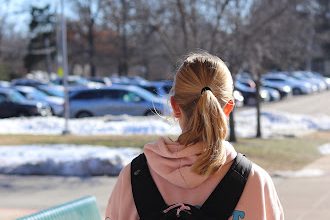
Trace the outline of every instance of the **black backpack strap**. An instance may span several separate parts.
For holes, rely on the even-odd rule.
[[[208,198],[201,208],[204,213],[210,216],[216,217],[220,220],[227,220],[232,214],[240,198],[243,191],[252,167],[251,161],[247,159],[243,154],[238,153],[233,163],[227,173],[219,183],[215,189]]]
[[[131,162],[131,179],[132,191],[134,200],[140,219],[152,219],[150,215],[151,213],[156,211],[160,214],[167,206],[160,193],[154,181],[153,180],[148,167],[146,158],[144,154],[142,153]]]

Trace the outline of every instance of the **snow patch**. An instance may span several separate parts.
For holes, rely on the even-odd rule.
[[[181,131],[179,125],[172,120],[168,120],[157,116],[153,117],[114,116],[106,116],[108,117],[95,118],[73,119],[69,120],[69,129],[72,134],[77,135],[178,135]],[[299,136],[310,132],[322,130],[330,130],[330,116],[314,116],[293,114],[275,111],[263,111],[261,114],[261,122],[262,134],[264,138],[283,136]],[[31,118],[19,118],[1,119],[0,134],[6,134],[57,135],[62,133],[64,126],[64,119],[55,117],[35,117]],[[256,134],[256,109],[238,111],[235,116],[236,128],[237,136],[242,137],[254,137]]]
[[[330,143],[329,143],[319,146],[319,150],[321,154],[325,155],[329,155],[330,153]]]
[[[317,116],[313,116],[297,114],[293,114],[284,112],[274,111],[262,111],[261,116],[261,124],[262,134],[264,138],[290,136],[300,136],[310,132],[319,131],[326,131],[330,130],[330,117],[323,115]],[[257,124],[256,119],[256,109],[252,109],[244,111],[238,113],[236,119],[235,117],[237,135],[240,137],[255,137],[256,133],[256,128]]]
[[[110,119],[106,118],[95,118],[73,119],[69,120],[69,129],[72,134],[79,135],[149,135],[178,134],[180,130],[179,126],[160,118],[152,117],[119,117],[116,119]],[[0,134],[26,134],[41,135],[39,134],[48,135],[58,135],[62,133],[65,122],[63,118],[51,117],[33,117],[31,118],[19,118],[1,119]]]
[[[303,170],[295,171],[279,171],[274,173],[275,176],[278,176],[288,178],[296,178],[313,177],[319,177],[324,175],[326,173],[322,170],[318,169],[301,169]]]
[[[108,175],[118,175],[124,166],[131,162],[132,159],[142,152],[141,149],[133,148],[111,148],[102,146],[74,145],[28,145],[24,146],[0,146],[0,174],[7,174],[32,175],[50,175],[73,176],[85,176]]]

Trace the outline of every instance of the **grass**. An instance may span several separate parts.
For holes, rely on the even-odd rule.
[[[1,145],[20,145],[27,144],[25,145],[32,144],[71,144],[84,145],[82,144],[91,145],[99,145],[113,147],[138,147],[143,148],[144,144],[153,141],[157,139],[157,136],[124,136],[75,136],[71,135],[65,136],[41,135],[0,135],[0,141]]]
[[[269,171],[280,170],[297,170],[321,157],[317,147],[325,143],[330,142],[330,138],[328,139],[317,139],[313,137],[309,136],[304,137],[298,138],[270,139],[241,139],[235,144],[235,148],[240,152],[245,154],[256,163],[264,168]]]
[[[325,143],[330,143],[330,132],[318,132],[309,135],[297,138],[265,139],[259,139],[251,138],[239,139],[237,143],[234,143],[236,150],[247,155],[252,160],[269,171],[280,170],[296,170],[321,157],[317,147]],[[1,145],[12,145],[35,144],[77,144],[100,145],[112,147],[137,147],[142,148],[145,143],[151,142],[156,140],[157,136],[85,136],[58,136],[40,135],[36,136],[30,135],[0,135]]]

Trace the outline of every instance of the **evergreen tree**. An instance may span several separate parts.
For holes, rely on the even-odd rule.
[[[28,45],[28,51],[24,59],[24,63],[26,70],[30,71],[37,65],[44,61],[47,72],[51,72],[52,61],[55,55],[56,51],[56,17],[54,12],[52,12],[49,5],[44,6],[46,7],[31,7],[31,21],[29,25],[30,35],[30,41]]]

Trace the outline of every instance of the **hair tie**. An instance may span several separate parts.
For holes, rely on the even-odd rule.
[[[205,87],[201,90],[201,94],[203,94],[203,92],[205,92],[207,90],[212,91],[211,88],[206,86],[207,87]]]

